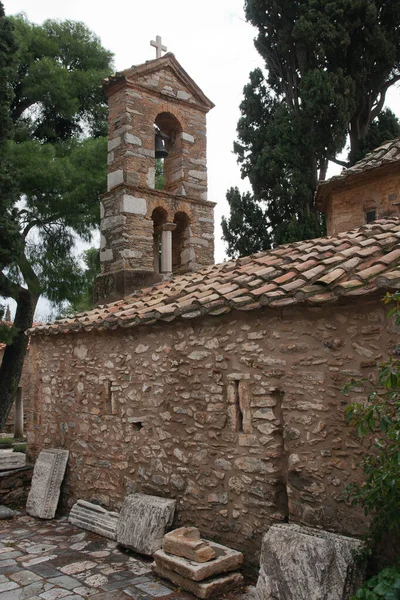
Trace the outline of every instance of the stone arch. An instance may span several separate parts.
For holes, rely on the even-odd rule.
[[[174,273],[187,271],[189,267],[189,264],[192,258],[188,243],[190,236],[190,219],[186,212],[182,211],[175,212],[174,223],[176,226],[172,233],[172,269]]]
[[[158,206],[152,212],[151,218],[153,222],[153,248],[154,266],[154,270],[157,274],[161,272],[161,240],[162,226],[167,222],[168,218],[168,214],[164,207]]]
[[[182,127],[180,122],[177,117],[170,112],[165,111],[157,115],[154,122],[156,127],[169,138],[165,140],[165,145],[168,155],[163,161],[163,166],[164,184],[162,189],[168,192],[177,193],[177,188],[184,178],[183,165]]]

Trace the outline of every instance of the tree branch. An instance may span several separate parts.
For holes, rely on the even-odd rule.
[[[334,163],[344,167],[347,168],[351,167],[350,166],[350,163],[345,161],[340,160],[335,157],[329,157],[329,161],[334,162]]]
[[[29,291],[36,295],[40,295],[41,291],[40,283],[38,278],[25,254],[22,254],[18,261],[18,265],[21,271],[23,277],[27,285]]]
[[[17,301],[19,293],[23,291],[24,288],[18,284],[13,282],[9,279],[2,273],[0,271],[0,295],[5,297],[9,297]]]

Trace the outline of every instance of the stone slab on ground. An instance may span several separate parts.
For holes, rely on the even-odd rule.
[[[171,526],[173,521],[176,503],[176,500],[141,494],[132,494],[126,497],[122,507],[117,526],[117,542],[122,545],[132,549],[140,554],[151,555],[162,547],[162,541],[167,528]]]
[[[59,449],[50,449],[41,451],[36,461],[30,490],[27,501],[26,508],[27,514],[44,519],[50,519],[54,518],[56,511],[60,493],[60,489],[64,476],[69,454],[69,450]]]
[[[258,600],[273,598],[280,600],[348,600],[362,584],[363,576],[363,567],[355,563],[354,553],[362,547],[362,541],[332,533],[291,524],[272,525],[263,538],[260,562],[260,572],[256,588]]]
[[[0,449],[0,471],[6,471],[21,468],[25,466],[26,462],[26,457],[25,453],[19,452],[15,452],[11,449]]]
[[[181,575],[194,581],[201,581],[219,574],[229,572],[239,568],[243,562],[243,554],[237,551],[213,542],[209,542],[211,548],[215,551],[216,558],[211,561],[204,563],[198,563],[185,558],[168,554],[163,550],[156,551],[154,555],[155,564],[159,567],[173,571]]]
[[[211,579],[200,581],[194,581],[183,576],[175,572],[153,563],[153,569],[159,576],[164,578],[202,599],[212,598],[224,594],[233,589],[237,588],[243,584],[243,578],[240,573],[234,572],[214,577]]]
[[[108,511],[102,507],[86,501],[84,500],[78,500],[71,510],[68,519],[70,523],[79,527],[93,532],[112,540],[116,540],[116,531],[119,513],[110,511]]]
[[[163,539],[162,548],[165,552],[175,556],[179,556],[198,562],[206,562],[215,558],[216,554],[214,549],[210,545],[208,541],[201,539],[199,529],[195,527],[183,527],[166,534]]]

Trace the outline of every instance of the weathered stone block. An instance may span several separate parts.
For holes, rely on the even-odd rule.
[[[26,462],[26,454],[18,452],[14,452],[10,449],[6,449],[4,450],[0,450],[0,471],[4,471],[21,468],[25,466]]]
[[[128,547],[139,553],[151,555],[162,547],[162,542],[166,529],[172,525],[176,504],[176,500],[163,498],[155,496],[138,494],[133,494],[126,497],[121,511],[117,526],[117,540],[120,544]]]
[[[241,566],[243,559],[242,553],[213,542],[208,542],[216,557],[211,561],[199,563],[181,556],[173,556],[162,550],[157,551],[154,555],[156,565],[164,569],[170,570],[194,581],[201,581],[219,574],[233,571]]]
[[[116,540],[116,529],[119,516],[119,513],[108,511],[102,507],[83,500],[78,500],[71,510],[68,519],[70,523],[79,527],[93,532],[108,538],[112,540]]]
[[[190,580],[175,572],[156,565],[153,562],[153,570],[160,576],[170,581],[176,585],[190,592],[201,599],[206,599],[219,596],[231,590],[240,586],[243,582],[243,576],[239,573],[231,573],[200,582]]]
[[[28,497],[26,507],[27,513],[33,516],[45,519],[49,519],[54,518],[56,511],[60,493],[60,489],[64,476],[69,454],[69,450],[57,449],[49,449],[41,451],[35,464],[31,488]]]
[[[208,541],[202,540],[200,537],[200,531],[194,527],[182,527],[171,532],[165,535],[163,539],[162,546],[164,552],[177,556],[183,557],[188,559],[202,563],[210,560],[216,557],[216,553]]]
[[[260,562],[260,572],[257,584],[257,600],[263,600],[269,598],[280,600],[348,600],[362,582],[363,569],[355,563],[354,553],[362,546],[361,541],[332,533],[289,524],[278,524],[272,526],[263,538]]]

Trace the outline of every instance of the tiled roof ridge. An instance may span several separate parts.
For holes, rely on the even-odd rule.
[[[28,332],[34,335],[124,327],[170,321],[178,317],[192,318],[207,314],[217,316],[235,309],[248,311],[267,306],[275,308],[301,304],[312,306],[336,302],[341,296],[348,297],[369,294],[381,288],[400,289],[400,219],[392,217],[375,222],[337,235],[286,244],[254,255],[209,266],[195,272],[187,273],[138,291],[128,297],[77,315],[33,328]]]
[[[321,189],[335,182],[342,181],[353,175],[363,173],[383,166],[383,165],[400,161],[400,137],[386,141],[378,147],[373,150],[353,165],[351,167],[345,168],[339,174],[318,183],[318,189]]]

